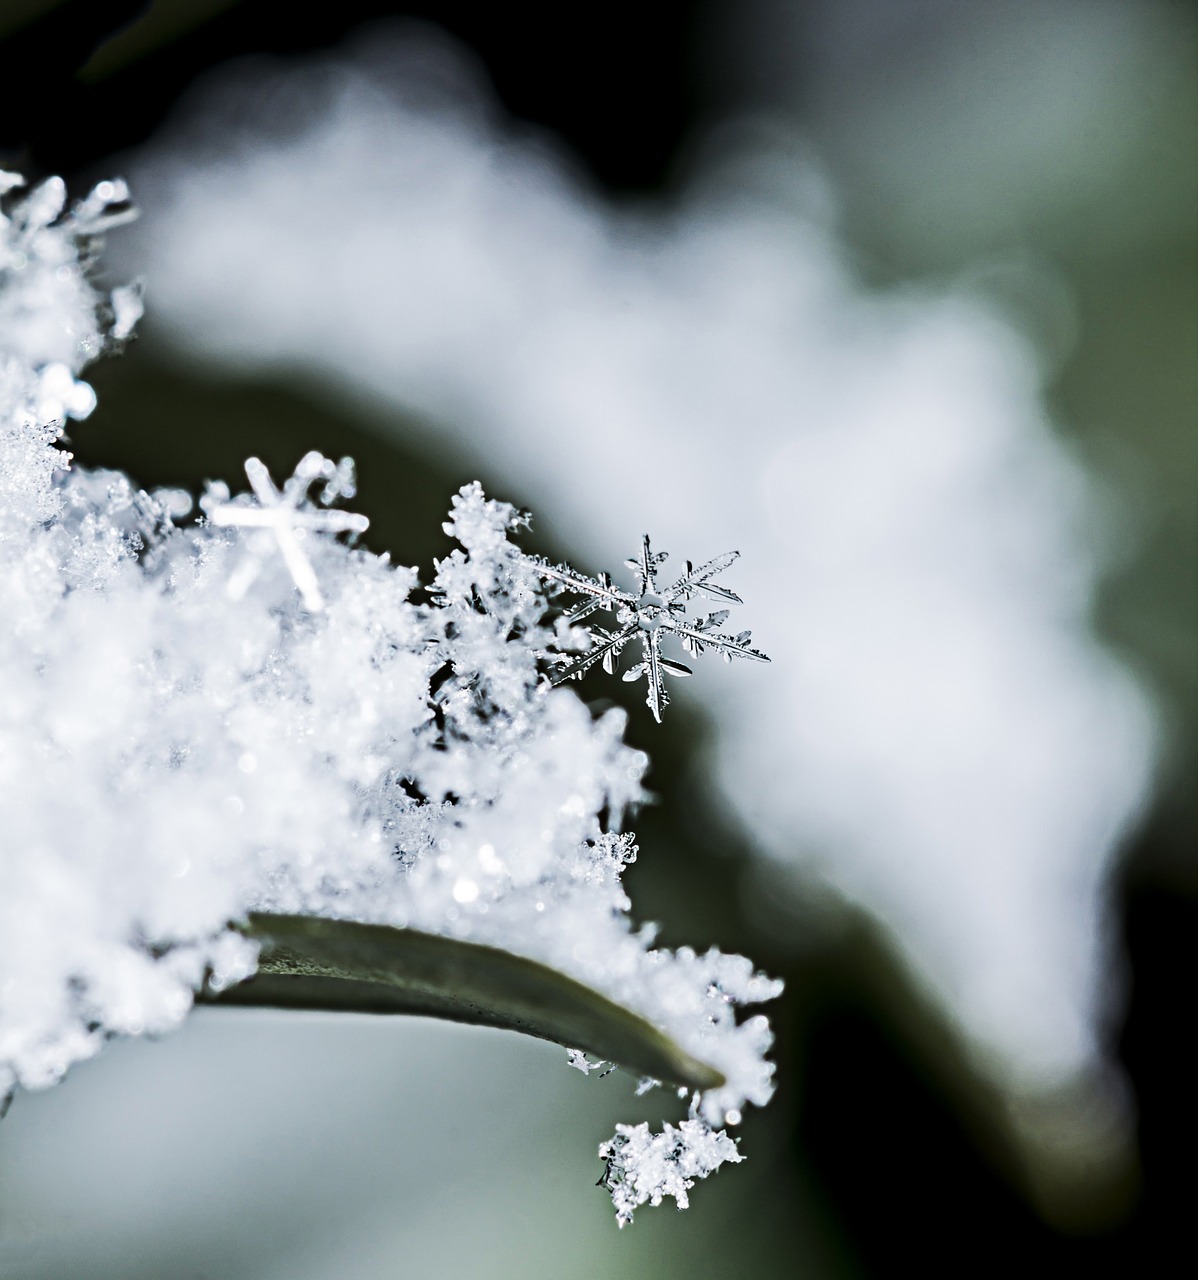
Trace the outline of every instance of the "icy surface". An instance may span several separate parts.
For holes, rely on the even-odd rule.
[[[426,601],[413,601],[416,572],[350,545],[367,520],[329,505],[354,496],[353,464],[307,453],[279,489],[259,460],[246,462],[249,494],[212,484],[193,519],[188,494],[138,491],[123,474],[75,470],[60,444],[63,416],[84,417],[95,402],[82,368],[128,335],[141,307],[135,288],[98,294],[85,271],[100,233],[127,213],[124,186],[108,183],[72,210],[57,179],[28,192],[7,177],[0,240],[0,664],[5,692],[0,712],[0,1094],[49,1085],[115,1035],[162,1034],[184,1019],[202,982],[221,988],[254,972],[256,951],[231,925],[253,909],[315,914],[408,926],[504,947],[550,964],[644,1015],[727,1079],[698,1103],[706,1125],[772,1093],[768,1024],[758,1016],[738,1023],[734,1006],[769,999],[780,989],[739,956],[653,950],[647,931],[632,930],[620,875],[637,850],[618,822],[639,799],[646,757],[623,743],[624,714],[593,715],[571,690],[553,688],[544,673],[561,652],[586,645],[586,632],[554,617],[538,568],[509,537],[525,517],[469,484],[455,497],[446,530],[460,546],[435,566]]]
[[[322,374],[337,395],[361,393],[422,415],[437,450],[476,451],[535,500],[540,519],[585,552],[584,569],[619,563],[632,528],[675,548],[738,546],[744,554],[726,578],[747,599],[775,664],[768,674],[743,662],[684,683],[676,696],[700,698],[718,726],[713,759],[721,797],[776,866],[794,870],[798,894],[822,879],[881,919],[914,969],[962,1023],[988,1069],[1019,1087],[1049,1085],[1099,1064],[1097,1027],[1110,991],[1104,908],[1107,872],[1151,785],[1155,717],[1140,685],[1094,641],[1088,621],[1098,570],[1095,508],[1087,477],[1054,436],[1042,401],[1043,357],[981,298],[964,289],[868,293],[854,278],[828,220],[832,191],[784,133],[745,126],[706,146],[689,187],[670,205],[614,208],[571,179],[541,139],[521,137],[443,41],[418,45],[375,30],[357,51],[318,63],[239,67],[189,108],[183,128],[136,159],[137,182],[153,193],[146,260],[159,310],[189,360],[201,349],[224,368]]]

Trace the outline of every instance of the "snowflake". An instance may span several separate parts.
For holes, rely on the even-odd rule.
[[[592,646],[579,657],[566,661],[553,683],[580,678],[598,662],[611,675],[621,650],[636,637],[641,641],[643,660],[623,674],[626,682],[648,675],[647,704],[658,723],[669,700],[664,676],[684,677],[693,674],[690,668],[661,654],[661,639],[667,633],[678,636],[687,652],[696,656],[709,647],[719,652],[728,663],[736,656],[769,663],[767,655],[749,646],[749,630],[730,637],[719,630],[730,615],[727,608],[695,619],[686,615],[686,604],[696,595],[720,603],[741,604],[740,596],[712,581],[739,557],[739,552],[727,552],[695,568],[689,560],[684,575],[666,589],[658,588],[655,574],[669,555],[651,550],[650,539],[645,534],[639,558],[624,562],[638,574],[638,591],[634,594],[616,588],[606,572],[593,579],[566,566],[533,559],[537,572],[564,591],[585,597],[565,618],[571,625],[602,609],[614,611],[619,630],[591,626]]]
[[[317,451],[306,453],[281,491],[276,487],[264,462],[253,456],[245,462],[245,471],[259,506],[227,502],[228,488],[214,485],[202,505],[213,525],[242,527],[271,532],[307,609],[314,614],[325,607],[314,570],[301,544],[309,531],[360,534],[369,527],[369,518],[355,513],[305,508],[309,486],[319,478],[327,481],[320,498],[327,503],[341,496],[354,496],[352,463],[348,458],[336,466]],[[229,580],[229,593],[232,598],[242,598],[261,567],[259,554],[247,560],[240,571]]]

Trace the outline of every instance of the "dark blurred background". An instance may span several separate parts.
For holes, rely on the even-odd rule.
[[[1157,690],[1172,737],[1158,802],[1123,856],[1115,915],[1127,977],[1126,1011],[1108,1037],[1134,1088],[1139,1153],[1058,1177],[1052,1162],[1031,1165],[1006,1101],[971,1068],[940,1013],[905,976],[882,935],[849,912],[796,955],[759,926],[740,888],[745,859],[704,852],[743,844],[686,785],[684,763],[709,728],[683,707],[653,740],[651,787],[662,799],[635,823],[646,855],[629,873],[638,915],[664,921],[666,943],[711,941],[746,953],[788,985],[770,1014],[778,1035],[779,1097],[742,1128],[750,1165],[724,1176],[752,1186],[717,1211],[701,1188],[691,1213],[661,1225],[650,1210],[610,1248],[641,1232],[642,1249],[584,1271],[567,1258],[555,1275],[887,1276],[1052,1267],[1062,1274],[1153,1274],[1192,1197],[1198,1067],[1190,1033],[1198,900],[1198,808],[1189,782],[1198,753],[1198,543],[1194,502],[1198,468],[1198,246],[1193,199],[1195,8],[1187,3],[1123,6],[1152,32],[1137,79],[1112,87],[1110,109],[1094,122],[1093,165],[1063,172],[1036,127],[1034,105],[1059,76],[1062,95],[1089,64],[1069,60],[1095,31],[1086,4],[957,4],[944,0],[611,0],[603,6],[391,4],[360,0],[306,7],[261,0],[178,0],[174,3],[11,0],[0,10],[0,162],[33,175],[62,172],[78,193],[114,155],[148,140],[198,75],[238,54],[317,52],[378,17],[406,14],[439,24],[475,52],[507,111],[563,139],[583,173],[613,196],[668,195],[698,127],[747,106],[796,118],[840,196],[840,228],[862,277],[877,289],[952,277],[995,250],[1012,247],[1052,264],[1074,301],[1078,338],[1051,375],[1054,416],[1100,480],[1152,517],[1104,587],[1097,629]],[[304,447],[356,456],[374,539],[425,565],[442,550],[438,521],[461,477],[442,459],[380,439],[322,403],[267,381],[223,385],[157,361],[150,341],[93,375],[102,406],[71,443],[83,464],[124,467],[141,483],[198,486],[207,475],[238,475],[246,441],[283,473]],[[244,1244],[212,1263],[202,1242],[225,1231],[215,1209],[195,1202],[192,1229],[142,1263],[96,1254],[90,1275],[188,1275],[267,1276],[278,1250],[270,1170],[263,1168],[260,1215],[246,1208],[235,1229]],[[21,1139],[0,1134],[0,1192],[19,1186]],[[1156,109],[1173,102],[1149,144],[1120,115]],[[447,1181],[441,1206],[423,1209],[445,1234],[476,1228],[442,1215],[457,1196]],[[376,1274],[455,1274],[396,1258]],[[33,1249],[11,1274],[49,1276],[48,1265]],[[52,1099],[22,1098],[10,1124]],[[508,1228],[536,1234],[536,1208]],[[492,1274],[522,1274],[517,1253]],[[1054,1117],[1034,1120],[1049,1146]],[[1043,31],[1055,22],[1065,35],[1049,46]]]

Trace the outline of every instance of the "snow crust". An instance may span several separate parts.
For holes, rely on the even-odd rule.
[[[458,543],[419,595],[416,571],[352,545],[366,518],[329,506],[354,496],[353,465],[308,453],[280,487],[254,458],[245,466],[251,494],[213,484],[190,519],[191,498],[177,491],[141,492],[121,473],[75,469],[62,443],[64,420],[85,417],[96,399],[80,375],[88,362],[129,335],[141,304],[135,287],[101,294],[88,277],[99,234],[129,214],[124,184],[107,183],[71,210],[57,178],[28,191],[6,174],[0,220],[0,811],[0,1093],[50,1086],[114,1035],[162,1034],[181,1022],[204,981],[218,989],[254,972],[256,948],[232,926],[253,909],[305,913],[407,926],[505,947],[552,965],[646,1016],[728,1081],[702,1098],[689,1130],[713,1169],[713,1128],[746,1102],[765,1103],[772,1092],[769,1025],[761,1016],[738,1021],[735,1007],[772,998],[781,989],[740,956],[652,949],[652,929],[633,930],[619,876],[637,849],[619,821],[641,797],[646,757],[623,742],[623,712],[594,716],[572,691],[549,686],[545,666],[589,643],[586,631],[552,615],[538,568],[511,539],[527,518],[470,483],[456,495],[445,529]]]

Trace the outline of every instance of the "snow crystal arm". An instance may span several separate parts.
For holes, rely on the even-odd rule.
[[[763,653],[752,648],[739,638],[727,637],[718,632],[697,630],[684,625],[674,624],[670,629],[677,635],[691,642],[698,652],[709,646],[729,658],[734,655],[759,662],[769,663],[771,659]]]
[[[736,551],[730,551],[714,558],[694,569],[688,560],[686,574],[664,592],[667,599],[674,600],[681,596],[686,598],[696,593],[716,601],[727,603],[743,603],[740,597],[728,589],[708,581],[730,567],[741,554]]]
[[[369,528],[369,518],[362,514],[332,510],[313,510],[304,513],[303,527],[318,532],[361,534]]]
[[[605,573],[599,581],[581,574],[565,566],[555,565],[543,559],[530,557],[530,562],[538,574],[545,578],[558,583],[565,589],[576,594],[592,597],[595,602],[593,608],[606,607],[615,609],[619,603],[634,604],[634,598],[613,586]]]
[[[302,522],[296,522],[298,527],[320,532],[361,534],[369,528],[369,518],[357,513],[328,510],[311,510],[302,513]],[[280,520],[276,510],[270,508],[229,505],[215,508],[210,517],[213,524],[220,527],[238,527],[274,529],[280,526]]]
[[[647,534],[642,537],[642,545],[639,558],[626,561],[626,565],[638,574],[639,595],[643,596],[647,593],[656,593],[655,574],[656,570],[668,557],[668,553],[655,553],[651,551],[650,539]]]
[[[596,596],[584,601],[566,614],[566,623],[572,626],[580,622],[598,610],[610,607],[609,603],[603,596]]]
[[[610,660],[614,659],[637,629],[631,626],[618,633],[605,637],[580,656],[571,661],[557,673],[553,681],[554,685],[560,685],[569,680],[581,678],[596,663],[603,662],[610,671]]]
[[[648,685],[646,701],[656,721],[661,724],[662,712],[669,702],[668,694],[665,688],[661,664],[661,656],[656,633],[650,637],[645,645],[645,660]]]
[[[411,930],[328,918],[252,913],[242,931],[262,945],[257,975],[218,993],[208,991],[200,998],[208,1003],[378,1013],[406,1013],[513,1030],[583,1050],[646,1075],[702,1091],[724,1085],[722,1073],[695,1058],[643,1018],[552,968],[494,947]]]

